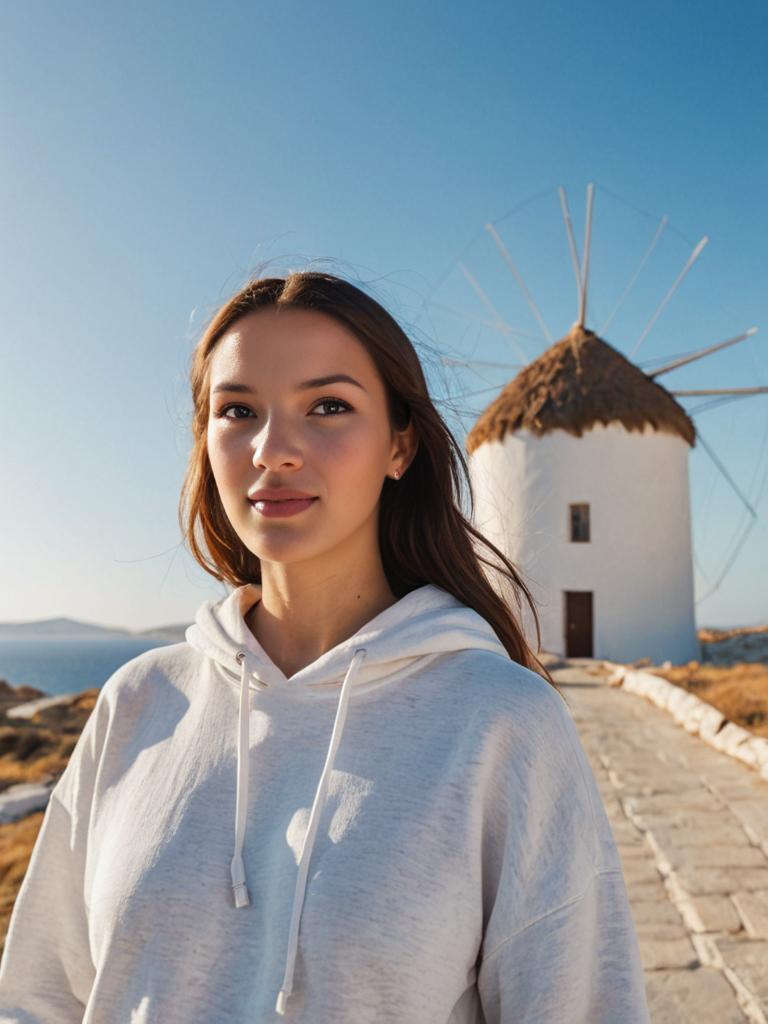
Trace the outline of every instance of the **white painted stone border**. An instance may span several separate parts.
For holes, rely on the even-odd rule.
[[[15,705],[5,710],[5,714],[7,718],[20,718],[31,719],[37,711],[62,704],[69,704],[80,694],[76,693],[70,693],[62,695],[48,697],[38,698],[31,701]]]
[[[600,663],[611,672],[608,681],[611,686],[620,686],[626,691],[639,694],[670,713],[678,723],[690,733],[698,736],[719,751],[737,759],[757,770],[762,778],[768,781],[768,739],[760,737],[730,721],[721,711],[693,694],[662,677],[642,670],[600,659]]]
[[[50,794],[55,784],[55,780],[50,780],[46,782],[28,783],[17,783],[10,786],[0,794],[0,825],[12,823],[36,812],[45,810],[49,801]]]

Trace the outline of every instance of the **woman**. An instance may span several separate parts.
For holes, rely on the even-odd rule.
[[[534,604],[512,564],[469,525],[456,504],[467,464],[430,398],[417,354],[396,321],[362,290],[331,274],[306,272],[252,281],[216,313],[196,348],[191,371],[194,443],[180,504],[180,521],[193,554],[210,574],[234,587],[227,597],[201,606],[184,642],[145,652],[109,678],[51,798],[12,917],[0,977],[0,1022],[112,1024],[254,1022],[448,1024],[642,1024],[648,1021],[639,951],[617,849],[587,760],[563,697],[534,654],[486,570]]]

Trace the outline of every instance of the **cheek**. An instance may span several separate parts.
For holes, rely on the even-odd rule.
[[[236,476],[238,461],[237,454],[230,441],[223,432],[213,427],[208,429],[207,438],[207,450],[212,472],[217,482],[225,484]]]
[[[352,477],[364,485],[366,480],[376,480],[381,474],[381,470],[386,454],[385,441],[372,429],[360,429],[359,420],[356,429],[334,432],[328,431],[327,435],[318,439],[314,452],[323,465],[324,471],[330,475],[347,478]]]
[[[209,427],[207,434],[207,448],[208,458],[215,476],[222,461],[221,446],[218,439],[218,432],[214,429]]]

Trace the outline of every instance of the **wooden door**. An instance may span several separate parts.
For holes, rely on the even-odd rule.
[[[565,591],[565,657],[593,657],[593,592],[581,592]]]

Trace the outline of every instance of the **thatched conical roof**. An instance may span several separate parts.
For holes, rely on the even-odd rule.
[[[467,436],[466,449],[469,454],[485,441],[503,439],[506,433],[526,429],[541,436],[559,428],[579,437],[599,421],[606,425],[617,421],[630,431],[643,431],[647,423],[659,431],[676,434],[693,446],[695,442],[695,427],[687,413],[672,395],[609,344],[591,331],[576,324],[567,335],[521,371],[483,412]]]

